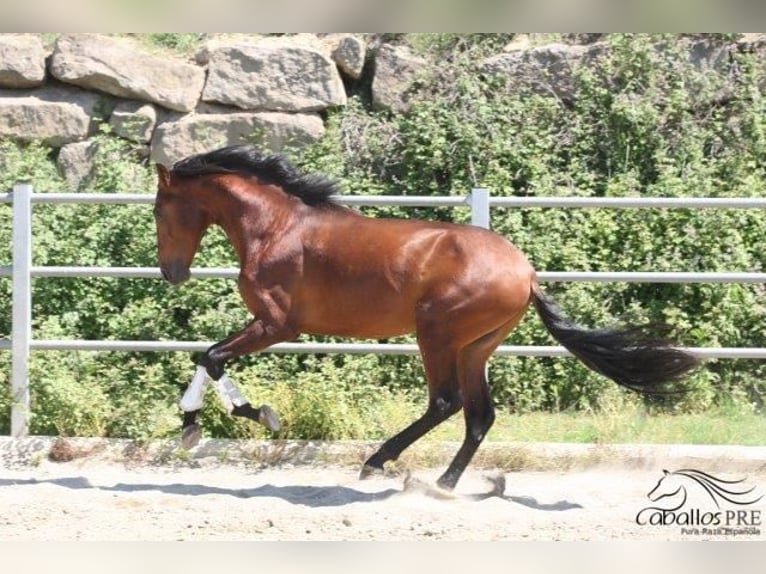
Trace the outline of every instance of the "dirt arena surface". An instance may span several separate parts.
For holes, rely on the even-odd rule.
[[[448,494],[431,487],[443,468],[414,468],[408,480],[405,473],[359,481],[357,466],[327,462],[327,453],[304,456],[309,462],[266,462],[209,446],[186,458],[173,455],[169,449],[159,452],[137,451],[125,442],[97,447],[95,442],[60,445],[52,439],[15,439],[0,438],[0,541],[138,540],[161,541],[192,540],[307,540],[380,541],[438,540],[457,541],[640,540],[766,540],[766,527],[761,523],[766,497],[744,508],[750,514],[728,531],[678,525],[637,524],[637,514],[654,503],[646,497],[663,476],[663,469],[696,468],[722,476],[742,478],[755,495],[766,493],[766,451],[760,447],[648,447],[607,451],[608,456],[583,458],[579,463],[567,462],[568,469],[504,471],[470,466],[454,493]],[[711,512],[700,503],[694,508],[690,500],[687,511]],[[570,447],[582,454],[589,447]]]

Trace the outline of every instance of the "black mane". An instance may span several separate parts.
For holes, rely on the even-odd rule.
[[[311,206],[334,205],[331,196],[340,192],[338,183],[322,175],[301,175],[285,156],[277,154],[266,155],[259,152],[252,145],[235,145],[208,152],[190,156],[175,163],[172,167],[173,176],[190,177],[221,173],[235,173],[254,176],[263,183],[277,185],[286,192],[299,198],[306,204]]]

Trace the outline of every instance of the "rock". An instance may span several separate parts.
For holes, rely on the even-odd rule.
[[[375,70],[372,85],[372,103],[374,109],[404,112],[409,108],[409,91],[417,75],[429,63],[423,58],[417,57],[405,46],[382,45],[378,50],[375,57]]]
[[[151,160],[167,166],[191,154],[207,152],[220,147],[242,143],[251,143],[262,146],[266,150],[273,152],[280,152],[286,147],[299,147],[316,141],[324,134],[324,126],[320,116],[313,114],[290,114],[275,112],[250,113],[241,112],[228,114],[198,114],[186,116],[176,121],[171,121],[160,124],[155,131],[151,147]]]
[[[735,41],[738,44],[756,42],[763,41],[766,37],[763,33],[740,33],[736,34]]]
[[[592,44],[603,41],[607,35],[606,33],[584,33],[578,32],[576,33],[565,33],[561,34],[561,37],[564,42],[570,44]]]
[[[94,191],[94,178],[98,176],[99,163],[108,166],[119,160],[126,159],[125,153],[136,154],[136,158],[148,156],[148,147],[138,147],[128,150],[127,146],[123,149],[115,149],[111,146],[102,147],[99,139],[91,139],[86,141],[73,143],[61,147],[57,160],[57,164],[68,185],[68,190],[81,191]],[[121,178],[132,181],[141,181],[143,168],[140,162],[122,163]]]
[[[54,147],[59,147],[67,143],[83,140],[93,132],[94,126],[93,118],[102,99],[97,95],[73,88],[47,87],[36,90],[0,90],[0,137],[9,137],[27,141],[40,141]]]
[[[39,86],[44,82],[46,70],[45,65],[46,52],[40,37],[32,34],[0,34],[0,87],[17,88],[26,88]]]
[[[128,40],[92,34],[74,34],[59,37],[54,50],[50,67],[52,75],[62,81],[90,89],[102,91],[116,96],[155,103],[169,109],[184,112],[191,112],[198,102],[204,83],[204,71],[199,67],[174,57],[151,55],[138,49]]]
[[[752,55],[755,60],[763,62],[766,58],[766,34],[760,33],[744,33],[739,39],[734,47],[738,53],[748,54]],[[766,74],[759,75],[759,88],[762,92],[766,91]]]
[[[488,74],[499,74],[509,77],[508,85],[511,90],[520,85],[526,86],[539,93],[553,94],[566,101],[573,101],[576,92],[574,73],[576,67],[595,60],[606,49],[606,45],[594,44],[590,46],[559,44],[555,43],[524,50],[514,50],[488,58],[481,67],[482,72]]]
[[[255,34],[248,35],[234,34],[227,34],[224,36],[212,35],[202,44],[197,49],[193,58],[197,65],[205,67],[209,64],[211,53],[219,48],[241,43],[253,43],[262,36]]]
[[[58,166],[70,190],[80,190],[85,186],[92,176],[94,159],[95,159],[98,145],[95,140],[86,141],[67,144],[61,147],[57,160]]]
[[[365,61],[366,53],[366,45],[364,41],[357,36],[350,34],[331,34],[322,39],[324,43],[330,51],[330,55],[340,70],[346,75],[354,79],[361,77]]]
[[[151,139],[155,127],[157,122],[157,112],[153,105],[139,102],[121,102],[115,107],[110,118],[110,125],[116,134],[132,141],[140,143],[148,143]]]
[[[530,49],[532,45],[531,39],[529,35],[521,33],[519,34],[515,34],[512,40],[503,47],[503,52],[514,52],[526,50]]]
[[[298,112],[316,111],[346,104],[346,96],[340,75],[335,64],[319,47],[307,42],[268,39],[257,42],[215,46],[208,51],[208,77],[202,96],[204,101],[234,106],[247,110],[293,111]]]
[[[267,35],[259,34],[250,34],[234,33],[232,34],[226,34],[222,36],[214,35],[204,42],[197,50],[194,56],[194,61],[201,66],[208,66],[211,53],[221,48],[241,44],[253,44],[267,37]]]
[[[744,33],[739,35],[734,45],[737,50],[744,52],[751,52],[758,51],[766,47],[766,34],[762,33]]]
[[[732,59],[732,48],[730,44],[710,39],[704,39],[690,43],[688,48],[689,54],[689,60],[699,71],[713,71],[720,74],[726,75],[730,70]]]

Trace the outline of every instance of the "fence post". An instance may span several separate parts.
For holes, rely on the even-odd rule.
[[[490,213],[489,190],[485,188],[473,188],[470,195],[471,217],[471,224],[488,229],[490,228]]]
[[[31,333],[31,265],[32,259],[31,204],[32,184],[21,183],[14,186],[12,195],[13,211],[13,249],[12,272],[12,391],[11,436],[17,438],[25,437],[29,430],[30,398],[28,377]]]

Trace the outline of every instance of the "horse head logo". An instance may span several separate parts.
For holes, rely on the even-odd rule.
[[[731,480],[722,479],[701,471],[692,469],[683,469],[672,472],[663,469],[663,475],[655,487],[646,495],[650,500],[656,503],[664,499],[674,507],[663,510],[673,511],[678,509],[687,501],[691,488],[707,494],[718,509],[723,501],[737,505],[749,505],[758,502],[764,495],[757,496],[754,494],[755,486],[748,488],[741,486],[745,479]]]

